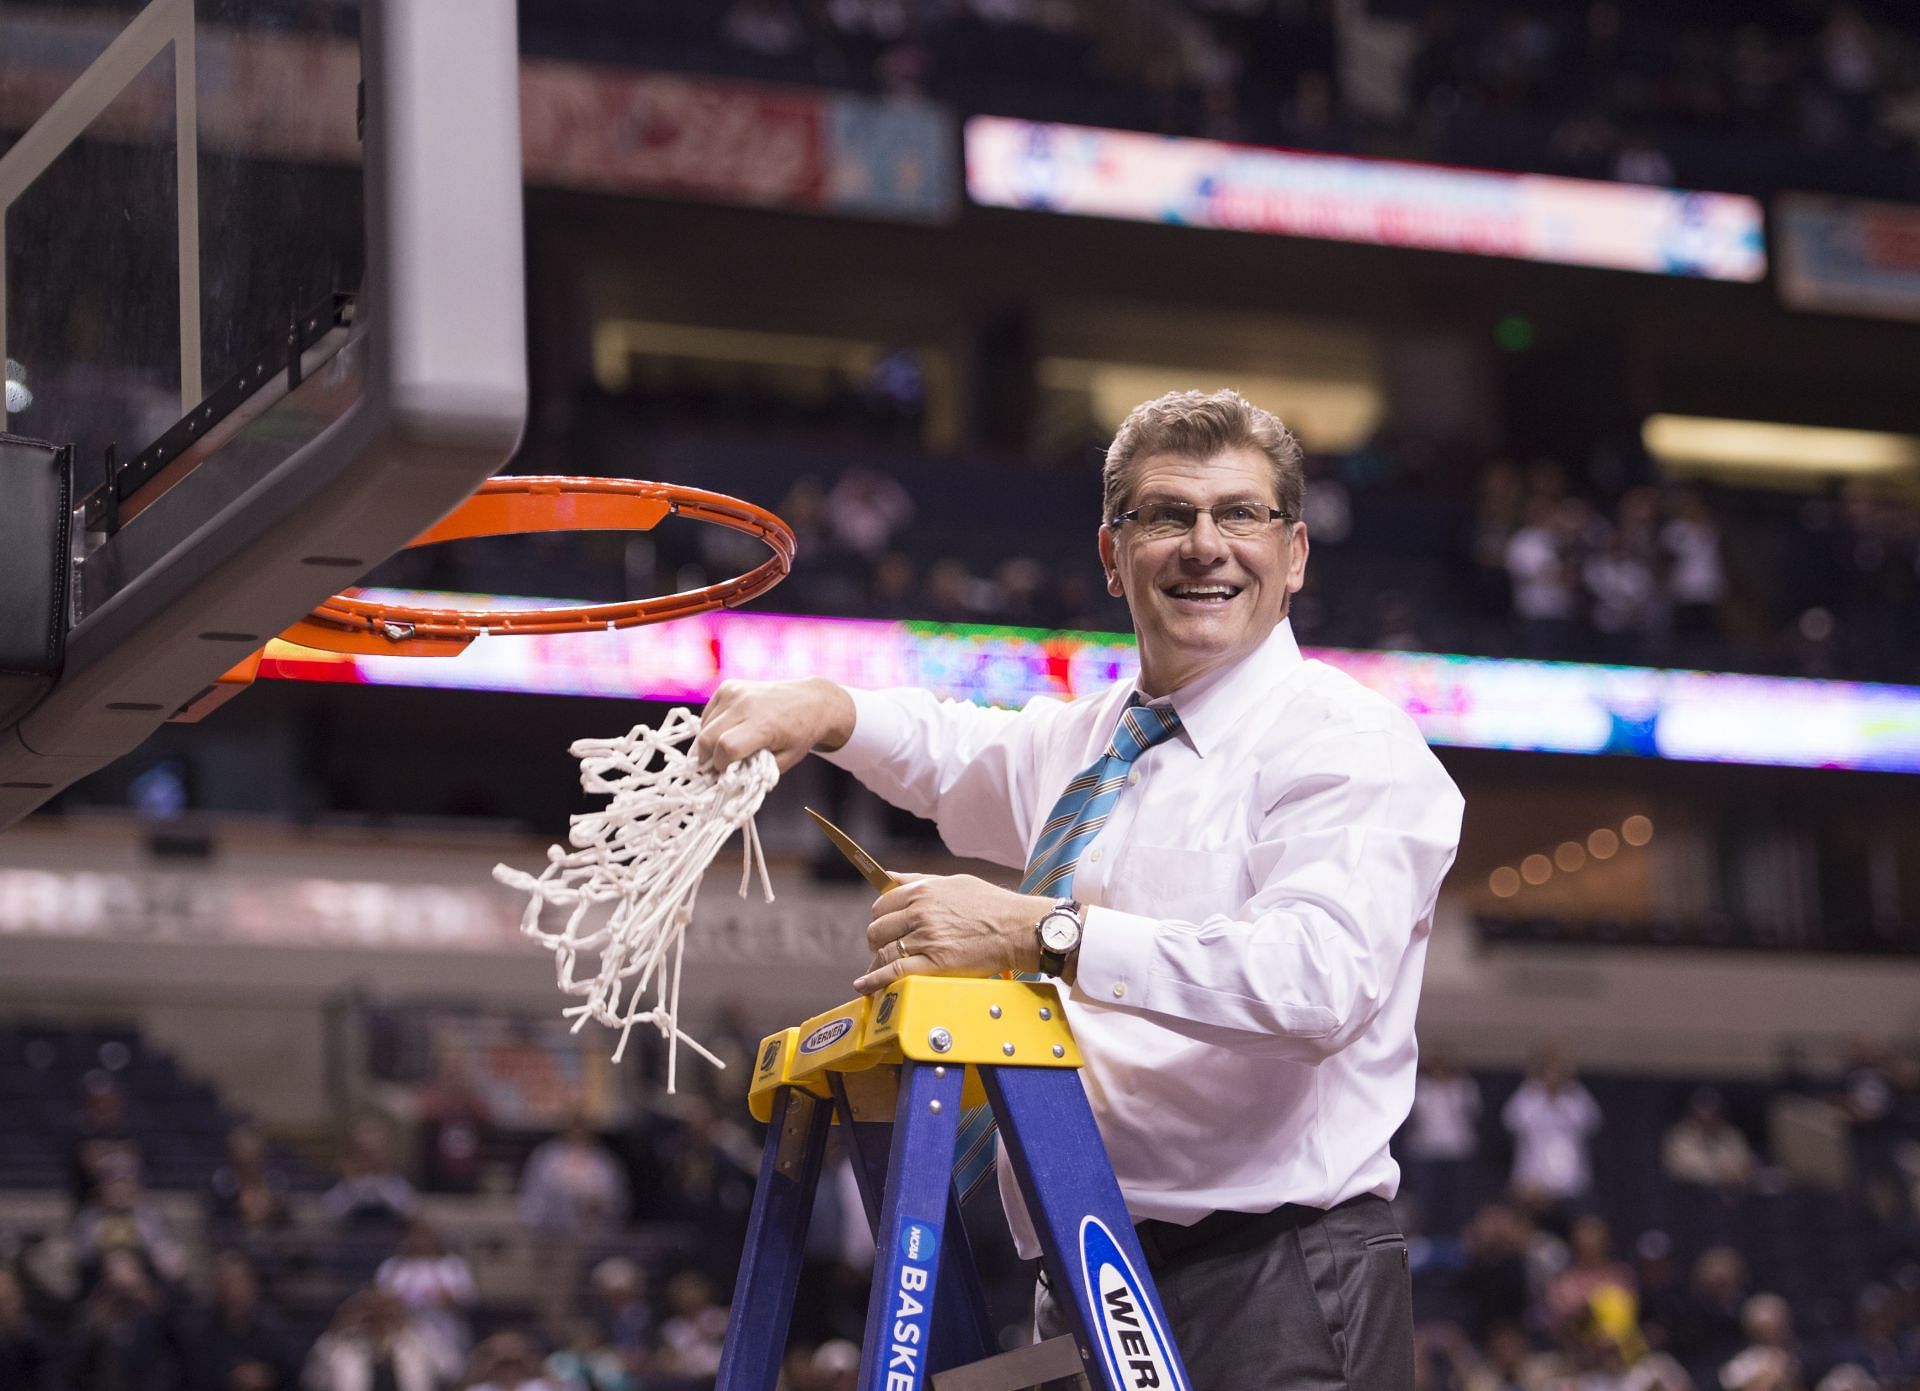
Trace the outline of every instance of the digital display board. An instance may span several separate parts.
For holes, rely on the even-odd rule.
[[[1512,258],[1539,262],[1738,282],[1762,280],[1767,266],[1762,206],[1750,197],[1540,175],[1497,173],[1404,162],[1260,148],[1209,141],[977,115],[965,127],[966,180],[971,199],[987,206]]]
[[[261,677],[701,703],[722,679],[779,680],[819,675],[856,688],[915,686],[955,699],[1015,707],[1038,695],[1081,697],[1138,672],[1132,635],[721,611],[612,633],[484,637],[458,658],[348,657],[271,643],[261,667]],[[1406,712],[1434,745],[1581,755],[1607,754],[1711,762],[1920,773],[1920,687],[1401,652],[1310,649],[1306,655],[1341,669]],[[367,595],[392,604],[493,608],[558,606],[565,601],[369,590]]]

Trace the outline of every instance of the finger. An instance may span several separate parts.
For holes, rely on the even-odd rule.
[[[694,754],[699,765],[703,767],[711,766],[716,750],[723,735],[738,722],[738,716],[730,708],[730,702],[723,700],[718,692],[703,712],[701,728],[694,742]]]
[[[855,980],[854,987],[861,995],[871,995],[885,989],[905,976],[929,973],[935,968],[928,957],[909,952],[893,961],[873,970]]]
[[[867,927],[867,937],[870,950],[877,955],[883,954],[891,945],[907,936],[915,926],[910,914],[904,910],[872,919]]]
[[[921,896],[913,892],[921,883],[936,876],[907,872],[889,872],[890,876],[895,880],[895,886],[881,893],[875,900],[870,911],[870,915],[874,920],[886,914],[904,911]]]

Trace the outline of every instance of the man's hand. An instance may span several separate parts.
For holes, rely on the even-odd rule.
[[[905,975],[920,974],[985,977],[1005,971],[1035,971],[1040,956],[1034,927],[1055,903],[1054,898],[1023,894],[996,886],[974,876],[898,875],[902,885],[881,895],[873,905],[867,940],[875,956],[868,972],[853,983],[861,994],[874,995]]]
[[[697,764],[720,771],[763,750],[773,752],[779,771],[784,775],[816,748],[827,751],[843,746],[852,733],[856,713],[851,699],[842,687],[820,678],[788,682],[723,681],[703,711],[701,728],[693,747]]]

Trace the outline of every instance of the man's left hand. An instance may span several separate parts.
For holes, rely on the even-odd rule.
[[[854,982],[859,993],[873,995],[907,974],[987,977],[1006,971],[1035,971],[1040,957],[1034,928],[1056,900],[1001,888],[972,875],[898,875],[901,885],[881,895],[874,903],[867,937],[874,956],[869,971]]]

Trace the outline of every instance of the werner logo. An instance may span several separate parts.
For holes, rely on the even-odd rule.
[[[916,1391],[921,1386],[926,1343],[930,1322],[930,1298],[931,1272],[938,1253],[939,1229],[929,1224],[908,1220],[903,1226],[900,1238],[897,1272],[891,1297],[891,1324],[882,1334],[888,1339],[885,1391]]]
[[[1183,1376],[1176,1368],[1166,1332],[1143,1292],[1143,1283],[1108,1228],[1093,1216],[1086,1216],[1081,1225],[1082,1271],[1084,1286],[1096,1308],[1095,1334],[1113,1385],[1137,1391],[1160,1387],[1190,1391]]]
[[[827,1048],[842,1038],[853,1028],[854,1022],[851,1018],[841,1018],[824,1024],[811,1033],[799,1046],[801,1052],[811,1054]]]

